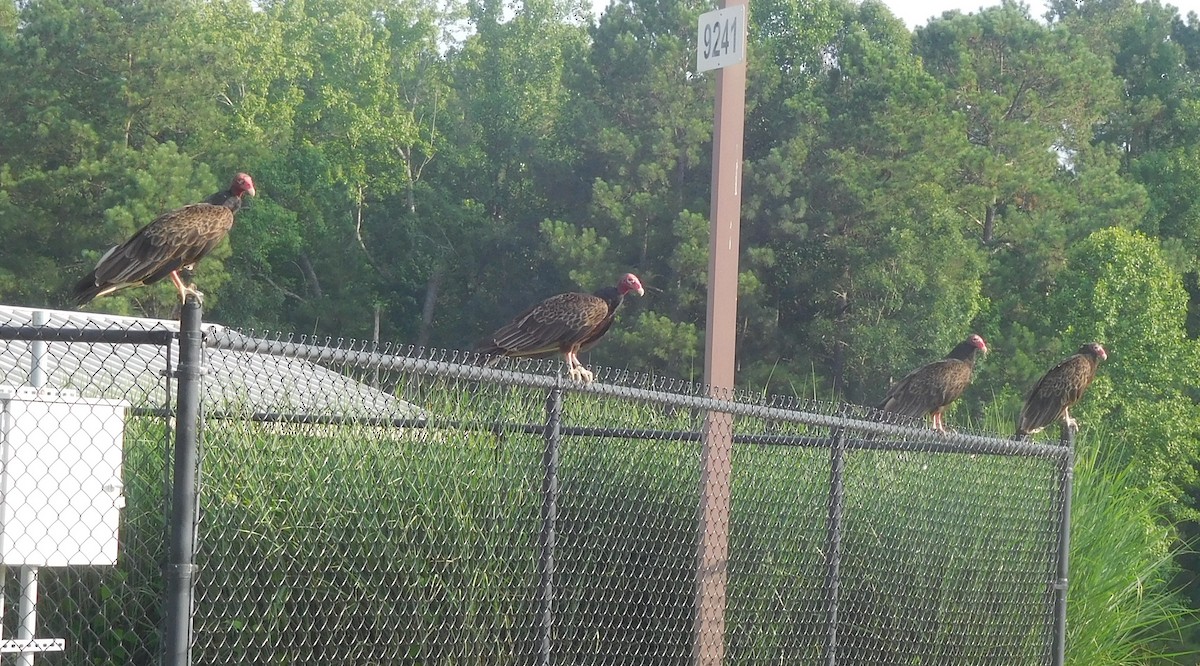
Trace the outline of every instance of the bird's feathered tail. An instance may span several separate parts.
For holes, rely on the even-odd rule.
[[[476,355],[475,362],[484,367],[495,367],[501,363],[507,350],[491,342],[482,342],[472,350]]]
[[[106,288],[96,284],[96,277],[94,269],[76,283],[72,291],[72,299],[76,305],[81,306],[86,304],[101,294]]]

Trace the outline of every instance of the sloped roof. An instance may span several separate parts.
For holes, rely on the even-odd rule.
[[[205,409],[230,411],[242,414],[265,413],[301,414],[328,417],[417,418],[423,415],[418,407],[336,371],[309,361],[251,352],[206,348],[202,398]],[[138,407],[159,407],[174,403],[168,395],[167,365],[174,371],[179,357],[177,340],[169,345],[47,342],[45,371],[47,387],[77,389],[82,396],[124,399]],[[179,321],[129,317],[77,311],[45,310],[49,327],[178,332]],[[33,342],[0,339],[0,384],[15,386],[28,384]],[[32,326],[35,309],[0,305],[0,326]],[[239,334],[225,327],[206,323],[204,329],[233,336]]]

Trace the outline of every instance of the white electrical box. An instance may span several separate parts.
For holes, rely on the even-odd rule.
[[[0,387],[0,564],[14,566],[114,565],[117,559],[120,509],[124,506],[122,475],[123,441],[127,401],[81,398],[75,391]]]

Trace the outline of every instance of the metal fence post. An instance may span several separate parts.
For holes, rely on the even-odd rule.
[[[826,579],[826,635],[824,663],[828,666],[835,666],[838,662],[838,618],[840,595],[840,570],[841,540],[844,500],[844,473],[845,455],[847,448],[847,437],[845,429],[839,425],[831,435],[831,454],[830,483],[828,499],[827,534],[825,545]]]
[[[164,602],[164,663],[168,666],[190,666],[191,660],[193,601],[196,567],[194,561],[198,515],[197,495],[199,418],[201,390],[203,333],[201,329],[202,309],[195,295],[189,295],[182,309],[179,339],[179,358],[177,370],[177,404],[175,418],[175,436],[168,558],[164,574],[166,586]]]
[[[542,521],[539,542],[539,593],[538,598],[539,662],[540,666],[549,666],[552,662],[552,646],[554,580],[555,574],[554,555],[556,536],[559,452],[562,403],[562,388],[554,387],[548,394],[546,404],[545,446],[543,460],[544,477],[542,487]]]
[[[37,623],[37,601],[39,590],[39,566],[29,564],[20,566],[20,595],[18,604],[17,641],[31,643],[35,640]],[[48,382],[47,358],[48,345],[45,340],[35,340],[30,344],[31,364],[29,376],[29,386],[40,391]],[[31,322],[34,327],[42,327],[49,324],[49,313],[44,310],[34,310]],[[18,654],[16,661],[17,666],[33,666],[35,659],[35,652],[25,651]],[[4,579],[0,577],[0,584],[4,584]]]
[[[31,365],[29,377],[29,385],[36,389],[42,389],[48,381],[47,356],[47,342],[43,340],[34,340],[31,344]],[[44,310],[35,310],[32,314],[32,327],[43,327],[49,325],[49,313]]]
[[[1052,661],[1053,666],[1061,666],[1065,665],[1066,647],[1068,576],[1071,521],[1075,431],[1063,425],[1060,442],[1067,450],[1060,462],[1059,474],[1061,505],[1061,512],[1059,519],[1058,547],[1056,573],[1054,584],[1054,631]]]

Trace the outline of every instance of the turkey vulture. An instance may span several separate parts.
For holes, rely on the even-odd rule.
[[[913,371],[892,385],[878,409],[917,418],[932,414],[933,428],[941,432],[946,432],[940,416],[946,407],[961,396],[971,381],[976,357],[981,352],[986,354],[988,350],[985,342],[979,335],[973,334],[959,344],[943,359],[929,363]]]
[[[639,296],[644,295],[643,286],[635,275],[627,272],[615,287],[605,287],[592,294],[569,292],[552,296],[526,310],[477,345],[475,351],[482,355],[493,355],[486,365],[495,365],[502,357],[523,358],[545,358],[561,352],[567,364],[570,377],[576,381],[591,382],[594,376],[577,358],[578,353],[593,348],[611,327],[615,313],[627,293],[636,292]]]
[[[182,269],[190,270],[192,266],[214,249],[232,227],[234,215],[241,207],[243,194],[256,195],[252,178],[244,173],[237,173],[228,189],[211,195],[204,202],[188,205],[160,216],[142,228],[122,244],[111,248],[101,257],[93,271],[79,281],[74,288],[74,301],[81,306],[99,296],[103,296],[127,287],[153,284],[169,276],[180,293],[181,301],[185,301],[187,293],[194,293],[200,300],[204,295],[193,286],[184,284],[178,273]]]
[[[1069,414],[1068,409],[1080,399],[1094,378],[1099,362],[1107,359],[1107,353],[1100,344],[1093,342],[1082,345],[1076,353],[1061,362],[1042,376],[1031,391],[1018,417],[1016,432],[1017,439],[1040,431],[1057,420],[1062,419],[1066,427],[1073,430],[1077,429],[1077,423]]]

